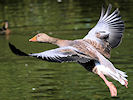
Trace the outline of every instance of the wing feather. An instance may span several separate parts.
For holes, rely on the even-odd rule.
[[[31,56],[39,58],[43,60],[46,60],[52,62],[83,62],[81,63],[88,62],[90,59],[91,58],[87,56],[89,55],[85,56],[85,54],[81,56],[82,53],[77,49],[73,47],[69,46],[65,47],[63,47],[51,50],[45,51],[40,53],[36,53],[30,54],[28,55]]]
[[[115,48],[116,47],[120,44],[122,36],[123,36],[124,27],[124,23],[121,19],[121,16],[119,14],[120,12],[118,8],[111,14],[110,14],[112,6],[111,5],[110,3],[107,10],[105,14],[105,11],[103,7],[102,6],[101,16],[98,22],[94,28],[92,28],[84,38],[85,39],[90,39],[94,40],[103,45],[103,42],[104,40],[104,44],[106,42],[108,42],[111,48]],[[102,38],[98,38],[96,34],[99,33],[100,33],[100,36],[104,37],[105,34],[106,38],[108,34],[108,38],[104,39],[103,41]]]
[[[51,62],[76,62],[85,63],[93,59],[93,60],[97,60],[99,59],[95,58],[95,55],[94,58],[92,54],[90,54],[90,55],[83,52],[82,52],[75,47],[70,46],[62,47],[55,49],[50,50],[39,53],[28,54],[15,47],[13,44],[9,43],[9,46],[12,52],[17,55],[22,56],[31,56],[44,60]],[[94,51],[93,53],[95,53]]]

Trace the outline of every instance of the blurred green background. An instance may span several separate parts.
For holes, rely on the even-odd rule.
[[[8,41],[4,35],[0,35],[0,100],[113,100],[111,99],[120,100],[133,100],[133,47],[133,0],[0,0],[0,20],[1,24],[4,20],[9,20],[9,28],[11,31]],[[129,88],[127,89],[116,81],[110,79],[116,86],[118,90],[118,98],[111,98],[109,91],[103,80],[96,75],[87,71],[81,66],[75,63],[64,63],[60,64],[43,61],[33,58],[27,57],[22,57],[14,55],[10,50],[8,46],[9,41],[19,48],[25,52],[30,53],[40,52],[58,47],[50,44],[36,43],[32,43],[27,41],[32,37],[38,32],[44,32],[51,36],[64,39],[79,39],[84,37],[87,33],[97,22],[99,18],[102,5],[108,6],[109,3],[111,3],[114,11],[117,8],[119,8],[121,12],[122,18],[125,23],[125,30],[122,44],[117,48],[112,50],[112,55],[111,60],[115,66],[117,68],[127,73],[129,82]]]

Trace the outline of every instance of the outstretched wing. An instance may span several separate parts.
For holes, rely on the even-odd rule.
[[[46,51],[40,53],[36,53],[30,54],[28,55],[31,56],[39,58],[43,60],[46,60],[52,62],[79,62],[77,61],[84,63],[90,60],[92,58],[90,57],[89,57],[86,55],[80,52],[80,51],[73,47],[69,46],[65,47],[63,47],[59,48]]]
[[[89,57],[89,56],[81,52],[77,49],[73,47],[69,46],[59,48],[51,50],[46,51],[39,53],[27,54],[22,51],[18,49],[13,45],[10,43],[9,42],[9,46],[12,52],[17,55],[22,56],[31,56],[44,60],[52,62],[78,62],[85,63],[89,61],[90,59],[94,59],[93,57]]]
[[[110,47],[113,48],[117,47],[119,44],[121,40],[123,34],[124,28],[124,23],[121,19],[120,15],[119,14],[119,10],[117,9],[111,14],[110,14],[112,6],[111,5],[110,3],[108,7],[108,8],[105,14],[105,10],[106,9],[102,8],[101,16],[98,22],[94,28],[90,30],[86,36],[85,35],[84,39],[91,39],[101,43],[102,45],[103,43],[103,41],[108,42]]]

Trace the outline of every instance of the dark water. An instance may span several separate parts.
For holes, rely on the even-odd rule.
[[[133,0],[70,0],[62,0],[62,2],[55,0],[0,0],[0,21],[7,20],[9,21],[9,26],[12,32],[8,40],[6,38],[5,36],[0,36],[0,100],[113,100],[133,100],[133,45],[133,10]],[[96,75],[92,73],[88,72],[81,66],[75,63],[64,63],[60,64],[56,63],[51,63],[33,58],[24,57],[20,57],[13,54],[10,50],[8,46],[8,42],[9,41],[25,52],[30,53],[40,52],[49,49],[56,48],[56,46],[50,44],[34,43],[28,42],[28,39],[34,36],[38,32],[45,32],[51,36],[60,38],[65,39],[72,39],[83,38],[87,33],[96,23],[100,15],[101,7],[103,3],[106,7],[110,2],[113,6],[113,9],[119,7],[121,12],[122,18],[125,22],[125,29],[123,41],[121,45],[117,48],[112,51],[112,55],[111,60],[117,68],[123,71],[127,72],[128,76],[129,84],[128,89],[120,85],[117,81],[111,80],[116,86],[118,90],[118,98],[111,98],[107,87],[103,81]]]

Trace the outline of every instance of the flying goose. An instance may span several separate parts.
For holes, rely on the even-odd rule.
[[[56,45],[60,47],[58,48],[46,51],[39,53],[27,54],[23,52],[18,49],[13,45],[10,43],[9,42],[9,46],[13,53],[17,54],[15,55],[26,56],[30,56],[42,59],[47,61],[54,62],[61,62],[59,63],[66,62],[76,62],[80,64],[86,69],[98,75],[103,79],[105,83],[108,87],[112,96],[117,96],[117,90],[113,83],[108,81],[105,76],[109,77],[119,82],[127,88],[128,82],[127,78],[126,80],[127,75],[125,74],[126,73],[115,68],[113,64],[108,60],[110,57],[110,50],[116,47],[120,44],[124,29],[124,23],[121,19],[120,15],[119,14],[119,10],[117,9],[112,13],[110,14],[112,6],[110,5],[109,5],[107,10],[105,14],[105,10],[102,6],[101,16],[98,22],[95,27],[91,29],[88,33],[83,39],[71,40],[64,40],[48,36],[48,35],[44,33],[40,33],[35,36],[28,41],[33,42],[38,42],[51,43]]]

